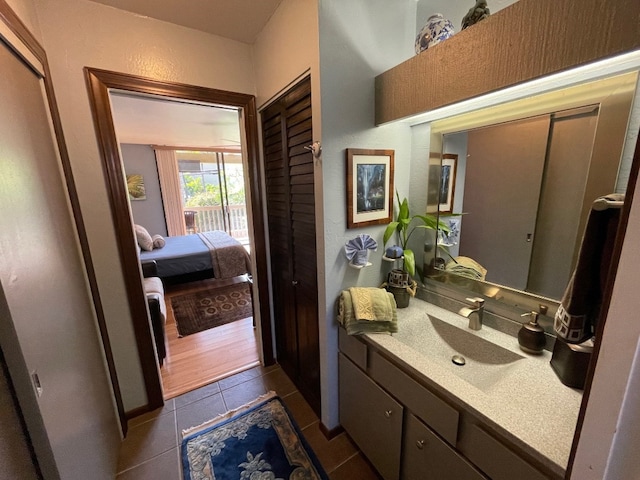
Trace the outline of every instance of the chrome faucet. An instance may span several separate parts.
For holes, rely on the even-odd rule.
[[[467,298],[465,299],[472,305],[461,308],[458,313],[463,316],[469,318],[469,323],[468,327],[473,330],[479,330],[482,328],[484,307],[485,300],[481,298],[477,297]]]

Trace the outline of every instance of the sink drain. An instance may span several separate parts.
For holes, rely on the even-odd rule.
[[[462,366],[466,364],[466,361],[464,357],[460,355],[453,355],[451,359],[454,364],[460,366]]]

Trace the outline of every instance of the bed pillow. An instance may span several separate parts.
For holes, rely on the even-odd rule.
[[[152,243],[154,248],[161,248],[165,246],[165,240],[161,235],[157,234],[152,236]]]
[[[139,225],[134,225],[136,237],[138,243],[142,250],[149,251],[153,251],[153,241],[151,236],[147,230],[143,227]]]

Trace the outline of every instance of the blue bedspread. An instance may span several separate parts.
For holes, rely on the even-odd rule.
[[[155,260],[157,264],[158,276],[162,278],[208,270],[213,269],[210,251],[197,234],[192,235],[165,237],[165,247],[148,251],[141,251],[140,256],[141,262]]]

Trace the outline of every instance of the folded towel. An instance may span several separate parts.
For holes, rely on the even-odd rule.
[[[459,256],[450,261],[446,264],[445,270],[458,275],[478,280],[485,280],[487,270],[481,265],[471,258],[463,256]]]
[[[379,288],[373,288],[353,287],[349,289],[355,316],[358,320],[383,321],[392,321],[392,306],[389,300],[387,291]]]
[[[366,333],[397,333],[397,316],[395,300],[392,294],[383,289],[355,287],[341,292],[337,302],[338,321],[346,330],[349,335],[354,335]],[[360,308],[354,309],[354,305],[359,302]],[[367,318],[360,318],[359,314],[363,315]],[[354,301],[354,295],[357,300]]]

